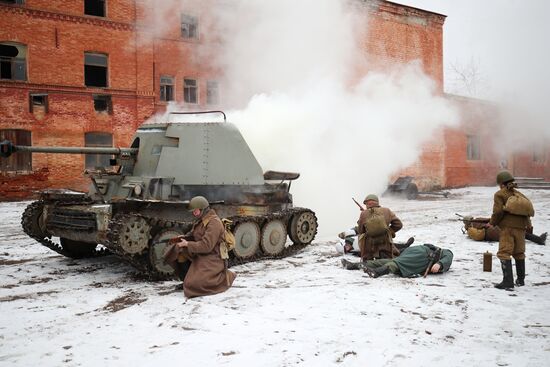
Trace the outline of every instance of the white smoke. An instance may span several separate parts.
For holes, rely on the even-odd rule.
[[[223,74],[223,99],[230,121],[236,123],[264,169],[301,172],[301,177],[292,184],[295,205],[313,209],[319,218],[320,235],[332,235],[356,224],[358,212],[350,197],[354,197],[361,202],[367,193],[382,193],[391,174],[417,160],[423,143],[429,140],[434,132],[443,125],[457,123],[457,113],[444,98],[438,94],[436,83],[424,74],[420,62],[389,66],[383,71],[359,72],[369,69],[361,37],[365,37],[368,11],[361,9],[361,1],[331,0],[279,0],[275,1],[233,0],[208,9],[216,17],[208,23],[224,33],[213,37],[222,41],[214,44],[216,59],[209,59]]]

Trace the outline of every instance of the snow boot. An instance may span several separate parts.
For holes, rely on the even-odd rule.
[[[503,281],[500,283],[495,285],[494,287],[498,289],[504,289],[509,290],[514,288],[513,274],[512,269],[512,265],[511,260],[501,260],[501,266],[503,274]]]
[[[348,270],[357,270],[362,269],[365,267],[363,263],[361,262],[353,262],[349,261],[346,259],[342,259],[341,262],[343,267]]]
[[[384,265],[373,269],[367,266],[364,267],[363,271],[373,278],[377,278],[381,276],[386,275],[390,272],[388,265]]]
[[[530,233],[526,233],[525,236],[525,238],[537,244],[541,245],[545,245],[545,242],[547,237],[547,233],[546,232],[539,236]]]
[[[525,277],[525,259],[521,259],[523,260],[516,260],[516,270],[517,278],[515,282],[515,285],[519,286],[523,286],[526,284],[524,283]]]

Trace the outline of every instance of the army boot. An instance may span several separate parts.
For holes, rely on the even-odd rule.
[[[343,267],[348,270],[359,270],[364,268],[366,266],[361,262],[353,262],[349,261],[346,259],[342,259],[341,262]]]
[[[512,268],[511,260],[501,260],[501,265],[503,273],[503,280],[500,284],[495,284],[495,288],[500,289],[507,289],[505,290],[513,289],[514,287],[513,275]]]
[[[546,232],[539,236],[530,233],[526,233],[525,236],[526,239],[531,241],[537,244],[541,245],[545,245],[545,242],[547,237],[547,233]]]
[[[386,275],[390,272],[389,269],[388,265],[384,265],[373,269],[367,266],[364,267],[363,271],[373,278],[377,278],[381,276]]]
[[[405,249],[407,248],[414,243],[414,237],[410,237],[406,242],[407,243],[394,243],[395,247],[401,252]]]
[[[525,259],[521,259],[523,260],[516,260],[516,270],[517,278],[515,282],[515,285],[519,286],[523,286],[526,284],[524,283],[525,277]]]

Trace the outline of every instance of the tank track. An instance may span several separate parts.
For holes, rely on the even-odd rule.
[[[39,232],[41,228],[37,228],[37,223],[35,223],[35,219],[39,212],[41,212],[47,201],[39,200],[28,205],[22,216],[21,221],[21,225],[25,233],[32,238],[44,246],[57,253],[70,258],[74,258],[75,254],[63,248],[62,245],[51,240],[51,236],[45,235]],[[97,249],[97,248],[85,256],[77,256],[80,258],[90,258],[106,256],[112,253],[106,248]],[[86,202],[86,200],[82,200],[74,201],[74,197],[72,201],[64,200],[62,204],[81,204]]]
[[[172,278],[174,275],[158,272],[150,263],[148,251],[139,254],[131,255],[124,251],[119,242],[120,236],[124,224],[128,222],[131,217],[139,217],[144,219],[153,227],[158,231],[165,229],[177,229],[181,230],[185,233],[191,226],[193,222],[181,222],[160,220],[156,218],[145,217],[139,214],[117,214],[111,220],[110,227],[108,233],[108,243],[106,246],[116,255],[134,267],[146,278],[153,280]],[[228,263],[229,267],[240,265],[256,261],[264,260],[279,259],[294,255],[310,244],[294,244],[285,248],[281,253],[274,255],[268,255],[264,254],[260,251],[254,255],[243,259],[238,258],[231,254]],[[227,218],[233,221],[233,228],[240,223],[252,221],[257,223],[261,228],[261,225],[269,221],[277,219],[289,219],[293,214],[311,210],[300,208],[294,208],[285,211],[274,213],[264,216],[238,216]]]

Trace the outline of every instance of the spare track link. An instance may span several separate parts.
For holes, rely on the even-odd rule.
[[[235,228],[238,223],[251,221],[256,222],[262,229],[262,224],[275,219],[283,219],[286,228],[291,216],[298,213],[309,211],[314,215],[316,220],[318,220],[314,212],[309,209],[301,208],[294,208],[283,211],[269,214],[265,216],[252,216],[248,217],[238,216],[227,218],[233,221],[232,228]],[[251,262],[263,260],[279,259],[294,255],[310,244],[299,244],[295,243],[292,245],[287,247],[280,253],[276,255],[267,255],[261,252],[261,250],[254,255],[243,259],[238,258],[231,253],[228,266],[230,267],[245,264]]]
[[[21,225],[25,233],[44,246],[66,257],[72,258],[73,254],[69,251],[65,250],[61,245],[51,240],[51,236],[42,236],[42,234],[36,233],[34,228],[33,217],[38,211],[42,211],[42,210],[47,201],[39,200],[28,205],[22,216],[21,221]],[[102,257],[110,254],[111,252],[105,248],[96,249],[92,252],[86,258]],[[61,201],[65,204],[81,204],[87,201],[84,200],[74,201],[74,197],[70,197],[71,201]],[[56,204],[52,202],[50,204]]]

